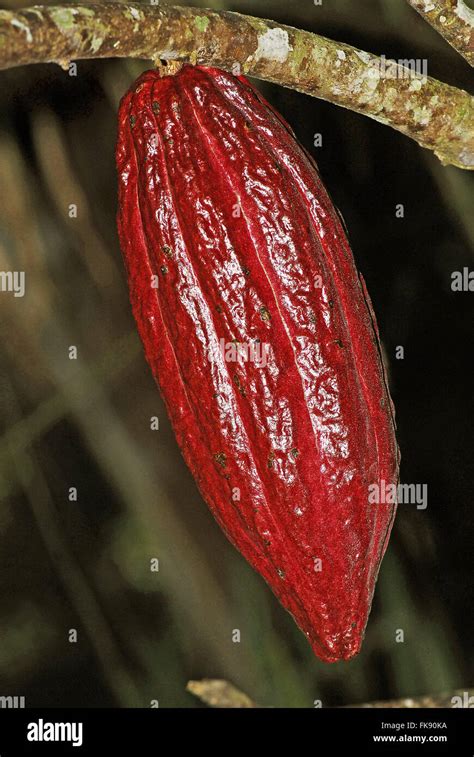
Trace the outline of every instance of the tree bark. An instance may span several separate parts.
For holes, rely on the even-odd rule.
[[[204,679],[200,681],[188,681],[187,690],[209,706],[217,708],[257,708],[261,706],[250,699],[247,695],[225,680],[215,679]],[[450,708],[454,706],[466,706],[466,701],[474,695],[474,689],[467,689],[441,694],[429,695],[413,698],[405,698],[394,700],[379,701],[348,706],[358,708],[410,708]]]
[[[444,164],[451,164],[466,169],[474,169],[474,98],[466,92],[431,78],[417,74],[398,64],[388,65],[386,60],[348,45],[273,22],[229,12],[180,7],[161,7],[136,4],[106,3],[59,6],[37,6],[19,11],[0,11],[0,68],[44,62],[55,62],[66,68],[71,59],[127,57],[174,61],[181,60],[219,67],[276,83],[325,100],[366,115],[403,133],[434,152]]]
[[[467,60],[474,67],[474,11],[462,0],[408,0],[411,6],[435,29],[447,40],[449,44]]]

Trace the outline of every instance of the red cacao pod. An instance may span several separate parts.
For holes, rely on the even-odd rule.
[[[305,633],[317,656],[326,661],[348,659],[359,651],[371,605],[376,579],[395,513],[394,505],[368,504],[369,485],[383,481],[392,484],[398,482],[398,450],[395,438],[393,410],[386,383],[375,318],[363,281],[358,276],[340,219],[321,181],[315,163],[297,142],[291,129],[244,77],[235,77],[219,69],[188,66],[170,77],[151,70],[143,74],[120,102],[117,159],[119,180],[118,230],[129,281],[131,303],[148,362],[159,385],[180,448],[206,502],[229,539],[262,576]]]

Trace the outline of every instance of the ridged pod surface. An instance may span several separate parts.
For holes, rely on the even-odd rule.
[[[384,374],[374,314],[363,282],[358,276],[341,221],[321,181],[315,163],[295,140],[292,130],[245,79],[214,68],[187,65],[175,75],[161,76],[156,70],[144,73],[120,102],[117,159],[119,180],[118,232],[128,273],[131,303],[148,362],[159,385],[180,448],[206,502],[230,540],[262,576],[305,633],[317,656],[328,662],[352,658],[360,649],[381,561],[393,522],[395,505],[369,503],[368,486],[398,483],[398,456],[392,406]]]

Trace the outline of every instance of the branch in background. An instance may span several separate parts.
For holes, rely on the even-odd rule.
[[[223,708],[250,708],[259,707],[249,697],[227,681],[218,679],[204,679],[200,681],[189,681],[186,688],[191,693],[212,707]]]
[[[474,11],[462,0],[408,0],[411,6],[420,13],[436,31],[440,33],[456,51],[462,55],[474,67]]]
[[[204,679],[200,681],[188,681],[187,690],[212,707],[221,708],[251,708],[260,706],[252,701],[248,696],[226,681],[215,679]],[[470,697],[474,695],[474,689],[462,690],[444,694],[375,702],[350,706],[358,708],[452,708],[456,697],[462,703],[468,701]]]
[[[399,709],[404,708],[412,709],[423,708],[453,708],[456,703],[456,707],[468,707],[469,698],[474,694],[474,689],[468,689],[464,690],[456,690],[452,692],[425,696],[413,698],[404,698],[395,700],[379,701],[350,706],[357,708],[395,708]]]
[[[182,60],[216,66],[235,72],[240,69],[246,74],[294,89],[366,115],[407,135],[424,147],[433,150],[443,163],[474,170],[474,99],[468,93],[395,64],[387,66],[385,59],[317,35],[272,22],[229,12],[179,7],[160,7],[135,4],[106,3],[96,5],[38,6],[20,11],[0,11],[0,68],[43,62],[56,62],[66,68],[70,59],[129,57],[159,60]]]

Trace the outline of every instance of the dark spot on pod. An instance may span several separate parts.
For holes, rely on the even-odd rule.
[[[292,450],[291,448],[290,454],[293,459],[295,459],[297,458],[299,454],[299,450],[295,448],[293,448]]]
[[[334,307],[334,302],[331,298],[328,302],[329,307],[332,308]]]
[[[263,305],[260,309],[260,315],[263,321],[270,321],[271,319],[270,313],[269,313],[268,309],[264,306]]]
[[[317,320],[315,315],[312,311],[309,315],[309,321],[312,323],[316,323],[316,319]]]
[[[152,104],[152,110],[154,114],[159,114],[160,110],[160,106],[158,102],[157,101],[153,101]]]
[[[241,264],[241,269],[244,276],[246,276],[250,275],[250,270],[245,266]]]
[[[163,248],[163,253],[164,253],[166,257],[170,258],[173,257],[173,252],[171,247],[167,245],[164,245]]]
[[[275,455],[272,451],[268,457],[267,464],[269,469],[270,467],[270,470],[273,466],[275,458]]]
[[[263,542],[266,547],[269,547],[271,545],[271,541],[269,540],[264,540],[264,542]]]
[[[341,348],[345,347],[344,346],[343,343],[340,339],[336,339],[335,342],[335,344]]]
[[[214,458],[219,465],[224,468],[226,467],[226,457],[225,453],[221,452],[214,454]]]
[[[218,313],[222,313],[222,307],[219,305],[216,306],[216,310]]]
[[[246,396],[246,392],[244,387],[241,384],[239,376],[235,373],[233,377],[234,382],[236,385],[240,394],[244,397]]]
[[[133,115],[131,115],[129,120],[131,128],[133,128],[135,126],[136,122],[136,117]]]
[[[281,164],[277,161],[276,162],[275,160],[274,165],[277,171],[281,173],[282,172],[282,168]]]
[[[163,264],[160,268],[161,272],[164,274],[168,273],[168,268],[164,265]]]

